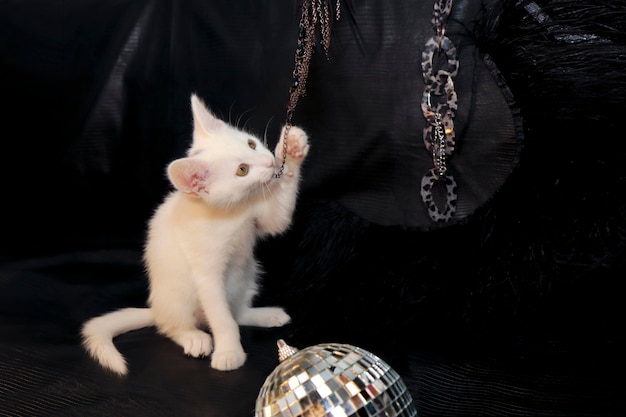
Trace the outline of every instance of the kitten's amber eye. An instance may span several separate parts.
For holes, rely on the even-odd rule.
[[[237,170],[237,176],[245,176],[248,174],[249,170],[249,166],[246,164],[240,164]]]
[[[248,141],[248,145],[252,150],[256,149],[256,143],[251,139],[249,139]]]

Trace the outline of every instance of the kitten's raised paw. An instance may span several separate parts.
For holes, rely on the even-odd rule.
[[[218,370],[225,371],[233,370],[238,368],[242,366],[245,362],[246,358],[246,354],[240,346],[239,348],[230,350],[220,351],[216,350],[213,354],[211,362],[211,367]]]
[[[284,136],[284,131],[277,149],[282,156],[283,148],[282,141],[286,139],[287,141],[287,155],[294,160],[299,161],[305,158],[308,153],[309,147],[307,134],[300,128],[293,125],[289,130],[289,132],[286,138]]]
[[[212,339],[210,335],[200,330],[194,331],[187,331],[176,336],[175,341],[182,346],[185,354],[197,358],[203,358],[209,356],[213,348]]]

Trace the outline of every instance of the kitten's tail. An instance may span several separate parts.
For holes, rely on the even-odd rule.
[[[91,319],[83,324],[81,333],[82,335],[82,343],[88,353],[104,367],[120,375],[126,375],[127,371],[126,360],[116,348],[113,343],[113,338],[123,333],[149,326],[154,325],[154,319],[150,308],[124,308]]]

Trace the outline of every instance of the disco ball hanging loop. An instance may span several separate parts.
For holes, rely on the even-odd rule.
[[[288,345],[281,339],[277,342],[280,363],[266,379],[257,397],[255,417],[416,417],[417,413],[410,393],[398,374],[387,364],[375,355],[363,349],[347,344],[328,343],[316,345],[300,350]]]

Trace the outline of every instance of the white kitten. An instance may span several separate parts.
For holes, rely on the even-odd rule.
[[[158,208],[150,222],[144,257],[150,284],[149,308],[126,308],[91,319],[82,328],[83,346],[102,366],[122,375],[127,373],[126,361],[113,344],[113,338],[121,333],[153,325],[163,334],[182,346],[185,354],[195,357],[204,357],[212,353],[211,366],[219,370],[233,370],[243,365],[246,355],[240,342],[239,325],[267,327],[283,326],[291,319],[281,307],[251,307],[252,300],[257,292],[257,277],[260,269],[252,253],[258,236],[282,233],[289,227],[296,202],[301,164],[308,152],[307,136],[300,128],[291,127],[286,138],[283,130],[274,156],[260,140],[216,118],[196,95],[192,95],[191,102],[194,124],[193,143],[186,157],[173,161],[168,167],[167,174],[175,189]],[[279,179],[275,179],[275,164],[283,161],[283,140],[287,140],[287,155],[284,175]],[[212,336],[200,329],[208,325]]]

